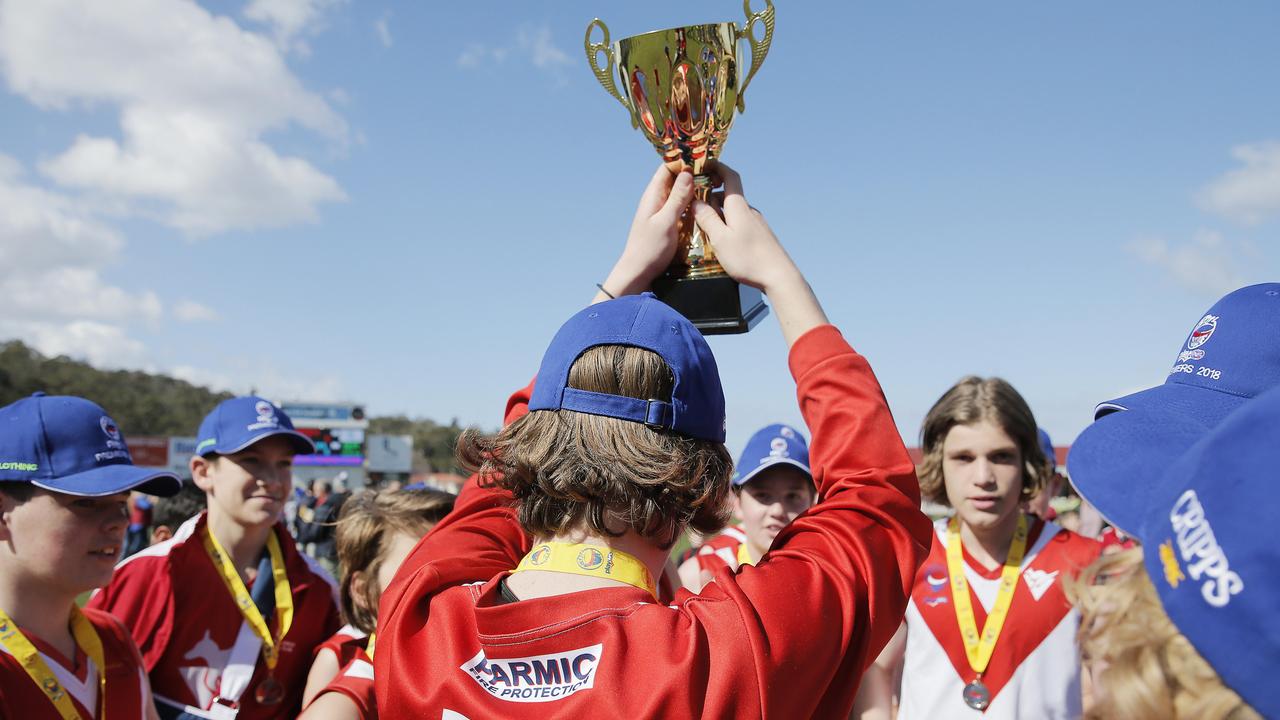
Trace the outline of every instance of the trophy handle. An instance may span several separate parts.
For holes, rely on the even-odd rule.
[[[747,75],[737,95],[737,108],[740,113],[745,111],[745,92],[755,74],[763,63],[768,53],[774,32],[775,18],[775,11],[771,0],[765,0],[766,8],[759,12],[753,12],[751,8],[751,0],[744,0],[744,11],[748,20],[738,35],[739,39],[747,39],[751,47],[751,65]],[[764,25],[764,35],[762,39],[756,40],[752,32],[752,28],[758,21]]]
[[[622,104],[632,116],[633,128],[639,126],[626,100],[619,91],[612,73],[616,65],[616,59],[610,41],[610,33],[605,23],[600,18],[595,18],[587,26],[584,42],[585,49],[588,61],[597,79],[607,92]],[[598,43],[593,43],[591,38],[593,30],[598,26],[603,34],[603,39]],[[602,68],[599,64],[599,55],[602,51],[608,58],[607,67]]]

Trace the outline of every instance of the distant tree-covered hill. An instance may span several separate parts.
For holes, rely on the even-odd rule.
[[[75,395],[91,399],[104,407],[127,435],[194,436],[203,417],[221,400],[231,397],[231,393],[218,392],[167,376],[136,371],[97,369],[86,363],[62,356],[48,358],[19,341],[0,342],[0,407],[40,390],[52,395]],[[458,472],[453,457],[455,442],[463,429],[454,420],[446,426],[427,419],[392,416],[370,418],[369,432],[409,435],[415,440],[414,472]]]
[[[104,407],[127,435],[194,435],[201,420],[216,403],[232,395],[224,392],[219,393],[174,378],[137,371],[103,370],[63,356],[48,358],[17,340],[0,344],[0,405],[5,405],[38,391],[44,391],[51,395],[76,395],[90,399]]]

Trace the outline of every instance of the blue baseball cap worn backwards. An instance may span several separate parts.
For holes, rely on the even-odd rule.
[[[1280,386],[1280,283],[1265,283],[1242,288],[1223,297],[1196,323],[1182,345],[1164,384],[1099,404],[1095,412],[1096,420],[1073,443],[1067,462],[1071,482],[1081,496],[1097,508],[1110,523],[1133,535],[1143,515],[1145,490],[1165,472],[1174,455],[1150,450],[1176,441],[1185,447],[1217,426],[1224,418],[1270,388]]]
[[[1169,458],[1166,472],[1152,485],[1142,503],[1144,517],[1135,534],[1142,544],[1146,568],[1166,613],[1223,681],[1264,717],[1280,718],[1280,688],[1273,677],[1280,666],[1280,625],[1274,617],[1280,592],[1280,546],[1267,528],[1280,514],[1280,493],[1276,492],[1280,471],[1280,388],[1273,389],[1244,405],[1212,431],[1178,439],[1168,433],[1146,451]]]
[[[111,417],[98,405],[88,400],[72,396],[47,396],[42,392],[0,408],[0,482],[23,482],[63,494],[88,497],[106,496],[130,490],[138,490],[151,495],[172,496],[181,489],[180,479],[172,473],[134,466],[124,437]]]
[[[312,454],[315,450],[313,442],[303,434],[297,431],[288,415],[268,400],[257,396],[242,396],[221,401],[203,420],[198,431],[196,454],[202,456],[213,454],[225,455],[236,453],[268,437],[284,435],[294,446],[297,454]]]
[[[650,293],[621,297],[587,307],[570,318],[558,331],[544,355],[528,407],[530,411],[549,410],[566,410],[642,423],[697,439],[723,443],[725,439],[725,402],[717,366],[709,346],[699,331],[683,316]],[[671,398],[640,399],[586,391],[568,387],[569,369],[586,350],[603,345],[632,346],[652,351],[664,360],[673,374],[674,383]]]
[[[798,468],[812,479],[812,475],[809,464],[809,452],[804,437],[792,427],[782,424],[773,424],[759,430],[748,441],[736,465],[732,481],[733,486],[742,486],[766,469],[781,464],[787,464]]]

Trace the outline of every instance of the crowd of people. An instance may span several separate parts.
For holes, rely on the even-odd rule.
[[[1269,677],[1280,665],[1272,586],[1280,555],[1257,522],[1280,514],[1270,482],[1280,467],[1280,282],[1246,287],[1225,296],[1196,323],[1163,385],[1097,405],[1095,421],[1073,445],[1067,464],[1071,484],[1110,524],[1102,539],[1058,525],[1048,504],[1063,482],[1048,439],[1019,391],[1000,378],[965,376],[939,398],[923,422],[919,465],[908,454],[870,363],[827,318],[818,299],[728,166],[717,165],[713,198],[695,201],[691,174],[659,167],[643,194],[624,249],[589,305],[569,318],[552,339],[532,382],[511,394],[499,433],[462,435],[456,455],[473,474],[457,496],[425,487],[357,490],[318,484],[297,503],[290,476],[293,457],[314,450],[284,412],[262,397],[236,397],[213,407],[200,427],[189,479],[133,465],[126,441],[107,410],[86,398],[35,395],[0,409],[0,718],[551,718],[1229,718],[1280,717],[1280,692]],[[805,430],[776,423],[755,432],[735,460],[725,445],[725,398],[713,353],[694,325],[647,291],[668,265],[686,212],[705,230],[730,276],[765,293],[780,324]]]

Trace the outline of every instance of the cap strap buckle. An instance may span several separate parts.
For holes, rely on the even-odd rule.
[[[671,429],[674,421],[673,407],[670,402],[655,399],[645,400],[629,397],[570,388],[565,388],[560,405],[561,409],[614,418],[641,423],[657,429]]]

